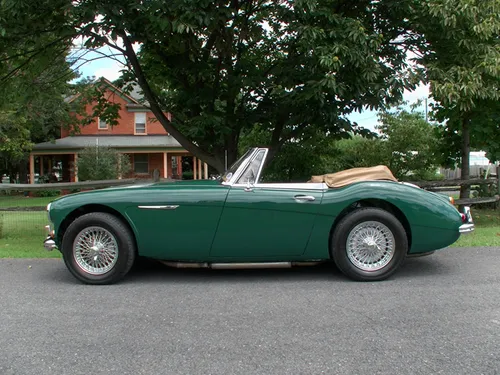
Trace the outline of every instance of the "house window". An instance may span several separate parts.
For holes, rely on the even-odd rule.
[[[149,159],[148,154],[135,154],[134,157],[134,172],[138,174],[147,174],[149,171]]]
[[[146,113],[135,113],[135,134],[146,134]]]
[[[98,128],[99,130],[103,130],[108,129],[108,126],[105,120],[101,118],[99,118],[98,124]]]

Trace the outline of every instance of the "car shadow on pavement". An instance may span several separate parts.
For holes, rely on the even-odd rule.
[[[394,278],[402,279],[423,278],[431,276],[444,275],[454,272],[453,265],[448,262],[442,261],[438,254],[433,254],[428,256],[415,258],[407,258],[393,277]],[[457,274],[460,271],[456,270]]]
[[[289,268],[267,269],[210,269],[204,268],[186,269],[170,267],[153,260],[141,258],[127,276],[123,282],[136,282],[140,281],[157,282],[181,282],[185,283],[214,282],[234,282],[243,283],[257,281],[275,282],[290,281],[323,281],[352,282],[337,269],[333,262],[328,262],[313,266],[300,266]],[[450,271],[446,264],[430,256],[428,257],[406,259],[401,267],[389,280],[420,278],[441,274],[445,274]]]
[[[144,259],[140,259],[123,282],[135,282],[139,281],[168,282],[198,283],[203,282],[236,282],[240,283],[252,282],[257,280],[270,282],[312,280],[344,280],[343,276],[332,263],[326,263],[314,266],[304,266],[288,268],[266,269],[221,269],[199,268],[176,268],[167,266],[153,260]]]
[[[142,283],[219,283],[229,282],[234,283],[271,282],[288,282],[321,281],[350,283],[354,282],[342,274],[332,262],[328,262],[313,266],[299,266],[291,268],[265,269],[236,269],[228,270],[199,268],[201,269],[186,269],[169,267],[157,261],[140,257],[129,273],[119,284]],[[455,268],[455,264],[444,261],[437,254],[420,258],[408,258],[396,273],[390,277],[387,281],[422,279],[449,274],[454,272],[458,274],[460,270]],[[57,271],[53,269],[42,275],[46,281],[67,284],[81,284],[69,272],[62,262],[57,267]]]

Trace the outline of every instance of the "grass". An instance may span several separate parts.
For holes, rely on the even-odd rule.
[[[48,224],[47,216],[45,211],[24,211],[16,212],[0,211],[0,258],[60,258],[60,251],[47,252],[43,247],[43,241],[45,237],[45,233],[44,226]],[[494,210],[480,210],[472,208],[472,213],[476,228],[474,232],[462,236],[452,247],[500,246],[500,209]],[[54,198],[15,198],[18,199],[31,200],[45,204]],[[0,205],[3,203],[0,198]]]
[[[48,206],[46,205],[57,198],[55,197],[28,197],[17,195],[4,195],[0,197],[0,208],[13,207],[43,207]]]
[[[47,252],[43,247],[43,241],[45,238],[45,231],[44,226],[48,224],[47,215],[45,211],[36,212],[32,211],[26,212],[10,212],[0,211],[0,258],[56,258],[60,257],[59,251]]]
[[[499,246],[500,248],[500,209],[494,210],[485,210],[475,209],[472,207],[471,211],[475,225],[475,229],[474,232],[461,236],[457,242],[452,245],[452,247]]]

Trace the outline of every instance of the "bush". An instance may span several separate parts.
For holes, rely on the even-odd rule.
[[[76,164],[78,171],[78,176],[80,181],[92,181],[116,179],[121,175],[126,175],[131,169],[130,159],[125,155],[119,153],[115,150],[111,148],[102,146],[93,146],[85,149],[79,154]]]
[[[194,178],[194,173],[191,171],[187,171],[182,173],[182,180],[190,180]]]
[[[56,197],[62,194],[60,190],[42,190],[40,191],[36,191],[32,194],[36,197]]]
[[[491,184],[481,184],[476,187],[472,186],[471,185],[472,195],[473,198],[488,198],[493,197],[498,194],[498,186],[495,182]],[[500,204],[498,201],[497,202],[483,203],[475,204],[474,207],[478,209],[498,209]]]

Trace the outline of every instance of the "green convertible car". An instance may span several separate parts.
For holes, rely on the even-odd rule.
[[[375,281],[387,278],[396,270],[407,256],[430,253],[454,243],[461,234],[475,230],[468,207],[460,214],[448,197],[423,190],[413,185],[397,181],[386,167],[358,168],[328,175],[316,176],[304,183],[263,183],[261,177],[268,151],[264,148],[251,148],[217,180],[162,182],[105,189],[68,195],[51,202],[47,208],[50,224],[44,246],[48,251],[58,247],[69,271],[82,282],[92,284],[111,284],[125,277],[138,256],[153,258],[175,267],[244,268],[288,267],[333,261],[345,275],[355,280]]]

